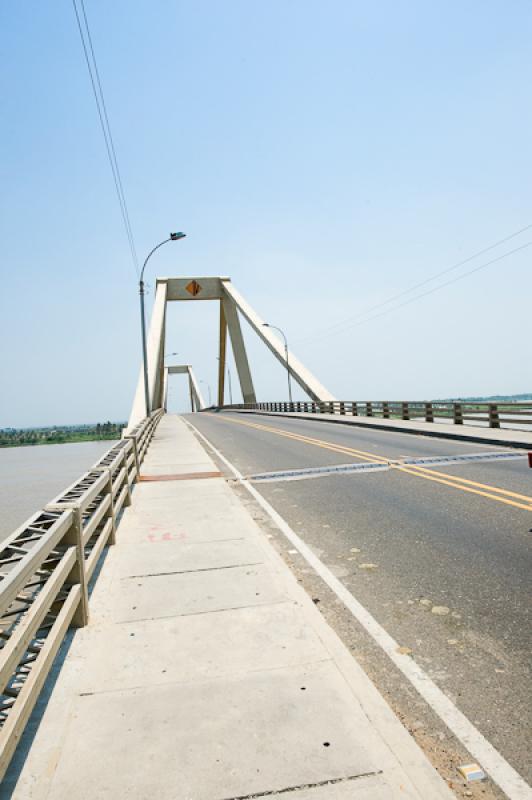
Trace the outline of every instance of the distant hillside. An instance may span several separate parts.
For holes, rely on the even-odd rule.
[[[475,402],[524,402],[532,400],[532,393],[522,393],[524,394],[506,395],[498,395],[469,397],[462,397],[448,398],[444,400],[436,401],[434,402],[456,402],[460,401]]]

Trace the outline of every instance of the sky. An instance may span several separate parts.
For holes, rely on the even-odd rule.
[[[527,0],[376,1],[256,0],[141,0],[84,0],[140,260],[173,229],[187,232],[187,239],[161,247],[147,267],[150,309],[156,276],[227,275],[265,320],[284,329],[292,350],[338,399],[408,400],[532,391],[529,365],[532,283],[531,246],[412,302],[402,303],[532,240],[532,228],[393,304],[385,301],[532,223],[532,59],[532,4]],[[71,1],[1,3],[0,8],[0,99],[1,373],[0,428],[127,419],[141,362],[137,277],[126,240]],[[168,363],[191,363],[206,395],[215,393],[217,366],[217,308],[210,303],[173,303],[168,310],[166,352],[179,352]],[[243,324],[258,400],[286,400],[286,372]],[[187,410],[184,378],[176,375],[171,381],[169,411]],[[240,400],[234,363],[230,360],[234,400]]]

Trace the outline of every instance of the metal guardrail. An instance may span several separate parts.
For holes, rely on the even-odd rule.
[[[411,420],[420,419],[429,423],[439,419],[459,425],[484,423],[491,428],[523,426],[532,425],[532,402],[510,403],[484,403],[463,401],[459,402],[417,401],[328,401],[324,402],[303,401],[299,402],[271,402],[251,404],[238,404],[223,406],[224,409],[258,410],[275,412],[320,413],[371,417],[387,419]]]
[[[5,772],[68,628],[85,626],[88,621],[88,585],[105,546],[114,544],[119,512],[131,502],[131,487],[139,475],[139,468],[163,411],[159,409],[141,422],[110,449],[90,470],[38,512],[31,517],[0,545],[0,780]]]

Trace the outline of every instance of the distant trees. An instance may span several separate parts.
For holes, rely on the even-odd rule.
[[[108,421],[94,425],[60,426],[20,429],[10,428],[0,429],[0,447],[10,447],[45,444],[53,444],[99,440],[116,439],[120,438],[122,429],[126,423],[115,423]]]

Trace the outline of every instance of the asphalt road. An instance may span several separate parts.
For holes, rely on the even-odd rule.
[[[530,743],[532,712],[530,700],[530,659],[532,636],[530,624],[532,475],[524,452],[514,451],[516,458],[501,458],[508,449],[433,438],[278,417],[211,413],[189,416],[190,421],[245,475],[256,481],[254,485],[374,617],[404,647],[410,648],[414,659],[502,755],[527,781],[532,782]],[[463,751],[413,690],[360,630],[342,606],[321,587],[316,577],[280,537],[278,545],[308,591],[315,594],[322,610],[443,773],[453,774]],[[293,470],[361,463],[370,467],[349,474],[293,475]],[[410,459],[449,457],[444,463],[410,464]],[[453,456],[482,455],[480,460],[453,461]],[[485,785],[480,796],[502,796]],[[264,480],[263,474],[281,472]]]

